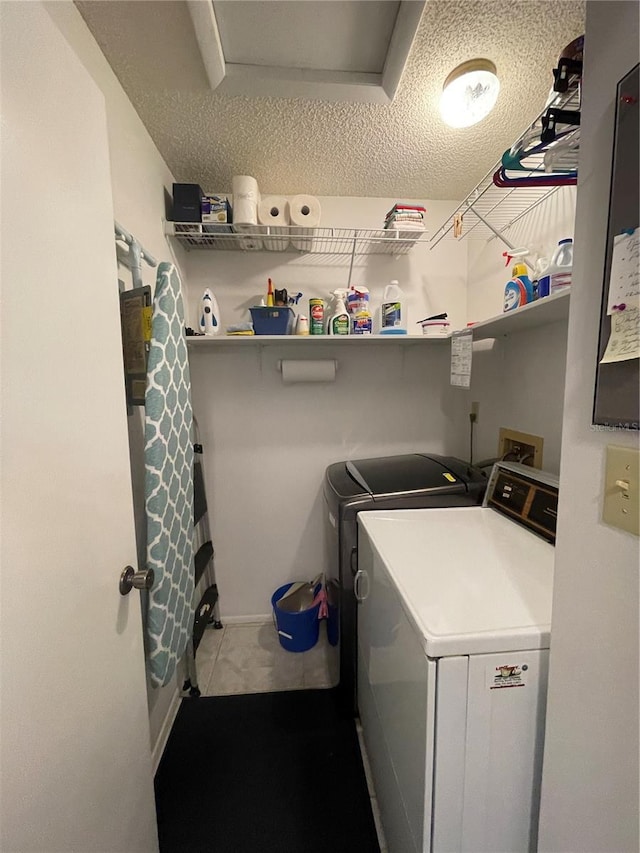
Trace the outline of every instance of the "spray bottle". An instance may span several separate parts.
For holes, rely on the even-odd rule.
[[[334,300],[327,323],[327,335],[350,335],[350,320],[345,303],[347,292],[345,289],[337,289],[332,292]]]
[[[515,251],[502,253],[506,258],[506,266],[513,260],[517,260],[512,269],[512,277],[507,283],[504,293],[504,300],[503,311],[505,312],[516,309],[534,301],[534,290],[533,285],[528,275],[527,265],[517,259],[523,258],[529,254],[528,250],[524,249]]]
[[[201,302],[201,314],[199,324],[200,331],[207,336],[213,336],[220,333],[220,314],[218,305],[215,296],[208,287],[203,294]]]

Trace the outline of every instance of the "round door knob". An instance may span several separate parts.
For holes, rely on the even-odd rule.
[[[152,587],[154,580],[154,570],[148,569],[136,572],[132,566],[127,566],[122,572],[119,583],[119,590],[121,595],[126,595],[134,588],[142,590],[144,589],[148,590]]]

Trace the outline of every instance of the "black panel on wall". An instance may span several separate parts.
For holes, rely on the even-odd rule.
[[[636,429],[640,428],[640,359],[636,358],[624,361],[600,364],[611,334],[611,317],[607,315],[609,282],[611,270],[614,237],[628,229],[638,227],[640,203],[639,196],[640,107],[639,98],[639,66],[635,66],[618,84],[617,91],[612,173],[603,294],[601,309],[600,332],[593,418],[593,424],[626,427]]]

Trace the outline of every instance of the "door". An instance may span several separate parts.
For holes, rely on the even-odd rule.
[[[118,579],[124,566],[136,560],[123,377],[106,119],[102,95],[40,3],[0,3],[2,50],[2,561],[2,802],[0,849],[17,853],[125,852],[157,850],[139,595],[119,596]]]

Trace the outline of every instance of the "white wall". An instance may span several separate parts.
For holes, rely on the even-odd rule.
[[[560,458],[566,351],[567,322],[563,321],[548,326],[536,328],[500,339],[477,342],[474,346],[471,386],[469,390],[457,389],[452,401],[457,407],[449,412],[456,427],[463,430],[456,440],[462,446],[464,458],[469,458],[469,414],[472,400],[479,403],[479,415],[474,431],[474,447],[473,460],[476,462],[497,457],[500,426],[540,436],[544,439],[542,468],[557,474],[560,468]]]
[[[556,188],[547,199],[524,216],[510,228],[505,230],[505,236],[518,249],[528,249],[531,254],[527,259],[534,263],[538,258],[550,258],[560,239],[573,237],[576,193],[575,187]],[[512,273],[513,261],[507,266],[502,253],[507,250],[507,246],[498,238],[482,241],[473,239],[473,231],[469,231],[469,285],[468,300],[469,322],[478,322],[503,312],[504,288]]]
[[[327,464],[345,459],[421,450],[461,453],[449,413],[456,391],[448,386],[449,345],[443,342],[396,345],[389,342],[333,344],[296,343],[294,356],[291,345],[260,348],[256,340],[239,346],[191,350],[194,406],[206,445],[204,461],[216,554],[216,569],[223,618],[267,615],[273,590],[290,579],[311,577],[322,568],[322,481]],[[223,325],[243,319],[246,306],[265,293],[268,275],[277,287],[304,291],[303,309],[306,313],[309,297],[325,296],[329,290],[346,284],[348,257],[336,265],[325,256],[300,258],[293,254],[193,251],[187,255],[186,265],[192,322],[196,322],[199,301],[204,287],[211,286],[220,302]],[[373,305],[378,308],[384,284],[397,277],[405,292],[411,330],[425,314],[447,311],[457,327],[466,323],[466,245],[444,240],[433,253],[422,245],[398,260],[373,255],[355,269],[354,281],[369,286]],[[379,227],[394,199],[322,199],[324,225],[339,227]],[[275,366],[278,358],[338,358],[337,380],[332,384],[284,386]],[[446,217],[454,203],[428,202],[429,228]]]
[[[302,255],[286,252],[241,252],[194,250],[186,254],[185,270],[188,281],[189,318],[194,329],[198,321],[200,300],[205,286],[212,289],[220,305],[223,327],[250,318],[246,310],[267,292],[267,278],[271,277],[276,288],[285,287],[291,293],[304,292],[299,311],[308,315],[308,299],[318,297],[329,300],[329,293],[336,288],[347,286],[350,255],[332,256],[326,254]],[[367,286],[371,292],[372,311],[379,328],[379,310],[385,285],[396,278],[404,292],[403,312],[406,308],[409,333],[419,334],[421,329],[417,322],[425,317],[447,311],[453,329],[466,325],[467,243],[444,240],[431,252],[427,243],[416,245],[408,254],[398,257],[387,255],[369,255],[355,259],[352,283]],[[398,199],[321,197],[321,226],[337,228],[381,228],[386,213]],[[431,234],[447,217],[457,203],[443,201],[406,200],[427,206],[426,229]]]
[[[639,539],[600,522],[606,445],[638,446],[638,433],[600,431],[591,421],[606,236],[616,84],[638,61],[638,4],[623,2],[591,2],[587,3],[586,50],[581,154],[575,237],[574,283],[569,324],[568,361],[565,398],[558,535],[556,559],[549,691],[539,839],[540,851],[603,851],[638,851],[638,586]]]
[[[112,184],[115,218],[159,261],[172,259],[163,229],[165,214],[165,193],[171,194],[172,176],[73,2],[46,2],[45,7],[104,95],[107,115]],[[137,407],[128,418],[134,504],[139,565],[145,564],[146,532],[144,501],[144,433],[143,410]],[[183,674],[179,673],[174,683],[160,689],[148,688],[148,697],[152,746],[153,748]],[[143,282],[155,288],[155,271],[143,264]],[[119,273],[127,288],[131,288],[131,272],[120,266]],[[178,246],[178,261],[182,254]]]

